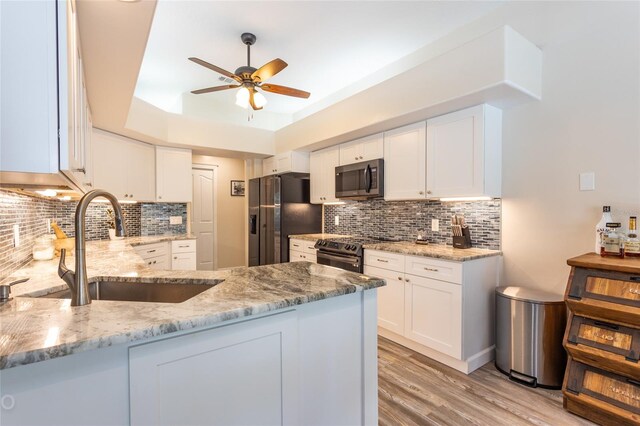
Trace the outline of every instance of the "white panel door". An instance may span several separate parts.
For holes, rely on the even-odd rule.
[[[161,202],[192,202],[192,155],[190,150],[162,147],[156,147],[156,170],[157,200]]]
[[[405,280],[405,337],[430,348],[451,356],[457,359],[461,359],[462,353],[462,325],[461,320],[462,314],[461,285],[454,284],[423,277],[419,277],[407,274]]]
[[[155,201],[155,158],[154,147],[151,145],[131,141],[133,142],[127,143],[126,158],[121,159],[127,163],[127,181],[128,199],[139,201]]]
[[[425,190],[426,178],[425,170],[426,158],[426,125],[424,121],[384,133],[384,154],[385,168],[384,175],[385,183],[384,196],[385,200],[422,199],[426,198]]]
[[[378,309],[378,326],[382,327],[400,335],[404,335],[404,330],[405,310],[404,306],[405,302],[405,289],[404,274],[400,272],[396,272],[368,266],[364,266],[364,274],[375,277],[386,279],[386,286],[377,289]]]
[[[209,169],[202,169],[194,168],[192,172],[193,180],[192,224],[191,231],[196,237],[197,250],[196,265],[196,270],[214,270],[214,171]]]
[[[447,197],[480,196],[484,195],[484,151],[483,136],[484,132],[483,113],[483,105],[445,115],[427,121],[427,191],[431,192],[430,197]]]
[[[294,425],[298,424],[297,411],[298,378],[296,312],[290,312],[255,321],[251,321],[163,340],[130,348],[129,353],[131,425]]]

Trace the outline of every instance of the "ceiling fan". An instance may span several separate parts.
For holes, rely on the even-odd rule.
[[[271,61],[257,69],[250,66],[250,48],[256,41],[256,35],[249,33],[244,33],[240,36],[242,41],[247,47],[247,65],[239,67],[234,74],[228,71],[195,57],[187,58],[200,65],[219,73],[236,81],[239,84],[233,84],[211,87],[192,91],[193,94],[200,94],[213,92],[236,88],[240,88],[236,95],[236,104],[245,108],[250,105],[254,110],[261,110],[266,103],[266,98],[256,89],[261,89],[265,91],[283,95],[304,98],[308,98],[311,93],[300,90],[284,86],[272,84],[264,84],[264,82],[284,69],[288,64],[284,61],[278,58]]]

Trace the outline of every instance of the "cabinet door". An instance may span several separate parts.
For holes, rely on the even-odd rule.
[[[384,196],[385,200],[422,199],[426,198],[425,190],[426,176],[425,172],[426,156],[426,127],[425,122],[421,122],[384,133],[384,153],[385,169],[384,173],[385,185]]]
[[[297,416],[299,379],[298,371],[297,312],[286,312],[256,321],[247,321],[136,346],[129,349],[130,425],[295,425],[300,423]]]
[[[92,139],[93,157],[93,172],[94,188],[109,191],[119,199],[124,200],[127,193],[127,161],[123,158],[123,154],[126,150],[126,142],[114,135],[104,132],[98,130],[94,130]]]
[[[156,147],[156,188],[157,200],[161,202],[192,202],[192,155],[190,150],[162,147]]]
[[[427,121],[427,191],[431,192],[430,197],[451,197],[484,196],[484,151],[483,136],[484,132],[483,105],[476,107],[441,116]]]
[[[290,251],[289,258],[289,262],[307,261],[308,259],[305,258],[305,254],[303,252],[297,251]]]
[[[270,157],[263,160],[263,176],[266,176],[274,174],[276,172],[275,167],[276,166],[275,157]]]
[[[190,253],[172,253],[171,258],[171,269],[173,270],[196,271],[196,252]]]
[[[155,201],[155,184],[154,180],[155,174],[155,155],[153,146],[146,144],[134,142],[130,142],[127,147],[127,156],[126,160],[128,165],[127,170],[127,194],[129,199],[140,201]]]
[[[323,168],[324,164],[324,151],[318,151],[310,153],[310,201],[314,204],[322,204],[326,189],[326,183],[324,179],[324,172]]]
[[[333,147],[323,150],[322,175],[323,191],[323,202],[335,202],[339,200],[335,196],[335,168],[339,166],[340,158],[340,154],[339,147]]]
[[[93,167],[93,139],[92,141],[93,130],[91,114],[88,104],[86,106],[86,113],[87,121],[86,119],[85,140],[85,167],[86,171],[85,178],[83,182],[83,186],[86,191],[88,191],[94,188]]]
[[[406,274],[405,279],[406,284],[405,291],[405,337],[433,349],[460,360],[462,353],[461,296],[461,285]]]
[[[371,276],[386,279],[386,286],[377,289],[378,311],[378,326],[403,336],[404,332],[405,308],[404,309],[405,299],[405,289],[404,274],[400,272],[396,272],[368,266],[365,266],[364,273]]]
[[[362,155],[362,148],[359,140],[358,140],[340,144],[339,149],[340,165],[346,165],[356,163],[364,160],[359,159]]]
[[[374,135],[361,139],[360,140],[361,161],[368,161],[383,158],[384,156],[384,152],[383,133],[378,134]]]
[[[292,170],[292,158],[291,153],[282,154],[277,156],[275,162],[275,168],[278,173],[283,173],[288,172]]]

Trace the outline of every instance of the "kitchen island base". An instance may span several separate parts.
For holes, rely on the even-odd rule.
[[[71,355],[2,370],[0,378],[3,405],[1,415],[3,425],[41,424],[89,425],[98,424],[165,425],[186,424],[263,424],[305,425],[377,424],[377,354],[376,291],[368,290],[222,323],[217,326],[173,333],[144,341],[79,352]]]

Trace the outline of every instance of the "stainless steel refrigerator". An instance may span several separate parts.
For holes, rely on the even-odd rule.
[[[249,203],[249,266],[289,262],[289,248],[288,239],[289,235],[322,232],[322,206],[310,204],[310,182],[307,174],[290,174],[270,176],[250,180],[248,189]]]

